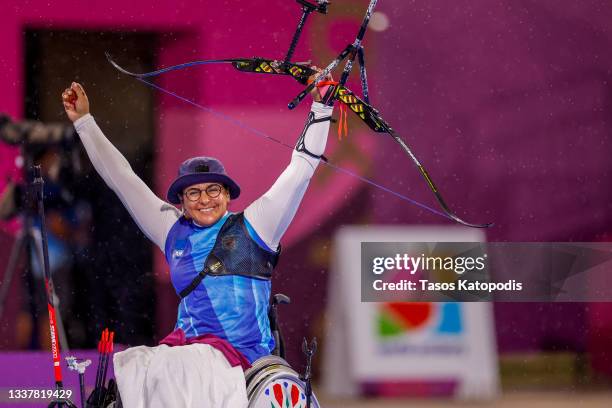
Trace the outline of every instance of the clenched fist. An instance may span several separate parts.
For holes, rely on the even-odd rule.
[[[80,84],[73,82],[69,88],[65,89],[62,95],[62,99],[65,110],[69,119],[74,122],[89,112],[89,102],[86,94],[83,88]]]

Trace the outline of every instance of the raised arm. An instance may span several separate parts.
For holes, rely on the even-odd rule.
[[[270,189],[261,197],[252,203],[244,212],[246,219],[251,225],[259,236],[271,250],[277,250],[281,238],[287,229],[295,214],[303,197],[310,180],[324,152],[333,108],[315,101],[312,107],[301,135],[292,154],[290,163]]]
[[[118,196],[132,217],[146,236],[163,251],[168,231],[180,216],[178,209],[158,198],[134,172],[126,159],[110,142],[105,136],[89,112],[89,102],[84,90],[81,85],[74,83],[62,95],[65,110],[68,116],[73,122],[79,136],[94,167],[107,184]]]

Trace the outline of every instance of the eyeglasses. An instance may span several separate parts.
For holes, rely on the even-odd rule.
[[[220,195],[223,190],[222,186],[218,184],[213,184],[204,189],[190,188],[184,192],[184,194],[190,202],[196,202],[200,200],[202,192],[206,192],[207,196],[211,198],[216,198]]]

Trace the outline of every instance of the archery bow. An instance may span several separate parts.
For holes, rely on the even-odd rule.
[[[457,216],[448,206],[426,170],[399,134],[380,116],[379,111],[370,104],[368,90],[364,51],[362,42],[371,17],[378,0],[371,0],[368,7],[355,41],[347,46],[326,68],[319,72],[314,81],[309,83],[307,79],[318,73],[305,63],[290,62],[308,16],[314,11],[326,14],[329,0],[319,0],[314,4],[306,0],[296,0],[302,7],[302,14],[285,59],[281,61],[257,57],[249,58],[202,60],[180,64],[147,73],[134,73],[123,68],[114,61],[110,54],[106,53],[107,58],[112,65],[122,73],[139,79],[151,86],[155,85],[143,79],[149,78],[172,71],[200,65],[224,63],[231,64],[235,69],[244,72],[279,75],[289,75],[302,84],[309,85],[288,104],[289,109],[294,109],[308,94],[314,87],[319,85],[343,60],[347,59],[340,81],[336,84],[331,85],[323,98],[323,103],[331,106],[336,100],[344,104],[360,118],[363,122],[375,132],[388,134],[396,141],[415,164],[433,193],[445,216],[462,225],[477,228],[491,227],[492,223],[480,224],[470,223]],[[345,85],[351,72],[356,56],[360,67],[360,74],[364,101]]]
[[[459,223],[470,227],[479,228],[491,227],[492,223],[476,224],[464,221],[451,211],[426,170],[402,138],[389,125],[369,103],[368,91],[364,52],[362,42],[371,17],[378,0],[371,0],[368,7],[355,41],[347,46],[326,68],[319,73],[315,80],[294,98],[288,105],[289,109],[293,109],[305,98],[308,93],[345,59],[347,59],[339,84],[330,86],[322,101],[331,107],[336,99],[347,105],[354,112],[375,132],[388,134],[396,141],[415,164],[433,192],[440,206],[449,217]],[[356,55],[360,64],[361,80],[365,102],[359,98],[345,86],[352,69]]]

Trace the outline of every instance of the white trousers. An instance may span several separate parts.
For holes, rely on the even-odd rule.
[[[208,344],[193,344],[183,346],[171,347],[164,345],[154,347],[138,346],[116,353],[113,358],[115,376],[124,408],[196,408],[245,408],[248,404],[244,374],[241,366],[231,367],[223,354]]]

